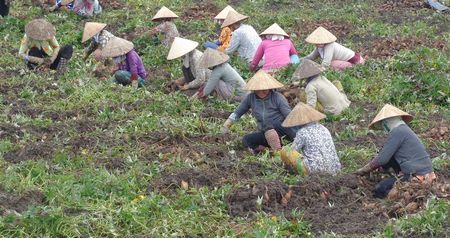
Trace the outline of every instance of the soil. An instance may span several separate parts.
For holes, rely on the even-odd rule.
[[[305,38],[311,33],[318,27],[321,26],[325,28],[329,31],[333,33],[339,39],[347,38],[351,33],[355,31],[355,28],[351,22],[344,21],[340,20],[325,19],[316,21],[302,19],[297,21],[297,29],[294,29],[294,31],[297,35],[297,37],[301,38]]]
[[[424,1],[422,0],[385,0],[383,4],[382,3],[378,10],[381,11],[401,11],[407,9],[407,10],[411,10],[418,9],[426,7]]]
[[[121,0],[110,0],[106,1],[101,1],[101,6],[105,9],[124,9],[126,4],[126,3]]]
[[[200,2],[195,4],[191,7],[187,9],[186,10],[183,15],[183,19],[185,20],[202,19],[213,19],[215,16],[220,10],[212,1],[202,1]]]
[[[425,185],[418,186],[413,183],[399,184],[400,188],[407,186],[410,193],[408,199],[404,198],[402,193],[395,201],[377,199],[372,197],[373,188],[382,178],[380,174],[373,174],[363,177],[352,174],[343,174],[333,177],[329,175],[312,175],[304,179],[296,185],[289,186],[277,181],[268,181],[259,182],[243,187],[232,190],[226,197],[226,202],[230,215],[247,217],[258,211],[262,211],[273,214],[284,214],[288,219],[292,219],[291,211],[300,209],[303,213],[302,217],[311,224],[312,231],[316,234],[320,234],[325,231],[343,235],[360,235],[369,234],[380,230],[390,218],[418,212],[424,207],[427,199],[433,194],[440,199],[448,199],[450,187],[447,183],[450,170],[447,168],[438,174],[438,179],[432,187]],[[262,199],[260,207],[257,203],[258,198]],[[417,203],[417,207],[413,204],[408,206],[412,202]]]
[[[16,194],[9,193],[0,186],[0,214],[1,216],[15,212],[20,213],[27,210],[29,206],[38,205],[44,203],[44,195],[41,191],[37,190],[30,190],[24,193],[20,196]]]
[[[53,158],[53,154],[56,149],[54,144],[47,141],[40,141],[34,142],[29,143],[22,148],[17,149],[6,153],[4,156],[5,161],[12,163],[19,163],[23,161],[30,160],[38,160],[40,159],[49,160]]]
[[[414,37],[408,37],[408,38],[396,36],[389,38],[378,38],[371,41],[363,41],[363,47],[358,50],[365,56],[367,56],[370,58],[387,58],[396,55],[399,51],[404,50],[408,50],[415,49],[419,45],[426,45],[432,48],[435,48],[443,51],[447,51],[447,45],[444,41],[440,40],[432,40]]]

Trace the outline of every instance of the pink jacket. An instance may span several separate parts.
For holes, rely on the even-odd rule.
[[[280,41],[275,39],[275,41],[268,39],[262,41],[257,50],[251,63],[253,65],[258,65],[260,60],[261,60],[264,54],[265,60],[263,68],[265,70],[276,69],[281,68],[291,63],[290,56],[295,54],[296,56],[297,52],[291,40],[289,39],[285,39]]]

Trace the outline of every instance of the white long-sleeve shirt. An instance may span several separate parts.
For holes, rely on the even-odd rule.
[[[230,54],[237,51],[240,57],[245,58],[249,62],[251,62],[260,43],[261,43],[261,39],[256,31],[252,26],[248,25],[242,24],[239,28],[232,32],[232,35],[230,45],[226,48],[225,53]]]
[[[327,67],[331,66],[330,65],[332,60],[336,60],[347,61],[351,59],[351,58],[355,56],[355,52],[352,50],[338,43],[334,42],[332,43],[327,44],[321,49],[317,48],[307,56],[305,58],[307,59],[314,60],[319,57],[322,58],[322,66]],[[323,54],[319,52],[323,50]]]

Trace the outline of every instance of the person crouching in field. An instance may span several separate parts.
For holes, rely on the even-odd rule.
[[[56,0],[53,6],[48,9],[51,11],[53,11],[61,9],[73,11],[75,13],[79,16],[89,18],[87,17],[92,17],[96,15],[98,15],[102,12],[102,8],[98,0]]]
[[[196,89],[203,85],[209,77],[212,72],[206,68],[200,67],[200,58],[202,57],[203,53],[195,48],[200,44],[197,42],[182,38],[175,37],[166,60],[172,60],[183,56],[183,62],[182,67],[183,77],[177,80],[174,80],[175,85],[181,90]]]
[[[131,84],[134,89],[145,86],[144,85],[147,77],[147,73],[143,64],[142,60],[134,49],[134,44],[131,42],[124,39],[117,37],[113,37],[115,38],[110,39],[102,51],[102,58],[111,58],[117,66],[117,69],[112,79],[115,83],[121,84],[125,86]]]
[[[291,127],[297,127],[298,129],[291,149],[285,147],[281,150],[280,155],[281,159],[287,166],[292,168],[301,175],[305,175],[313,173],[329,173],[335,175],[341,170],[341,166],[332,137],[328,129],[319,123],[320,120],[326,118],[326,116],[308,105],[300,102],[292,111],[283,122],[282,126],[290,128]]]
[[[326,68],[331,67],[332,70],[340,71],[353,66],[355,64],[363,64],[365,61],[360,53],[356,53],[352,50],[336,42],[337,38],[329,31],[322,27],[319,27],[309,35],[306,39],[307,42],[315,45],[316,46],[315,50],[305,57],[307,59],[314,60],[320,57],[322,61],[321,65]]]
[[[322,112],[338,115],[349,106],[351,102],[347,98],[339,81],[335,81],[332,83],[324,76],[320,75],[325,69],[320,65],[308,59],[302,59],[300,65],[293,74],[293,80],[300,80],[305,79],[305,85],[306,103],[310,106]],[[304,100],[301,95],[299,99]]]
[[[54,26],[44,19],[35,19],[27,24],[25,28],[25,34],[21,42],[19,53],[19,57],[25,60],[29,69],[35,69],[39,66],[48,66],[50,69],[57,70],[54,77],[56,81],[60,76],[64,74],[68,60],[72,57],[73,51],[73,47],[70,45],[60,46],[55,36],[56,34],[56,30]]]
[[[232,35],[230,45],[226,48],[225,53],[227,54],[231,54],[237,51],[240,57],[246,60],[250,63],[252,60],[258,47],[261,42],[261,39],[255,29],[251,26],[246,24],[242,24],[242,21],[246,20],[248,17],[233,11],[229,11],[229,12],[221,27],[224,28],[229,26],[232,31]]]
[[[231,40],[232,32],[229,26],[221,28],[221,32],[219,38],[217,42],[209,42],[204,43],[204,47],[206,48],[210,48],[220,50],[218,51],[224,52],[227,47],[229,46]],[[222,25],[226,17],[230,11],[237,12],[229,5],[223,9],[214,19],[221,25]]]
[[[0,0],[0,14],[3,18],[4,17],[8,16],[10,7],[10,1],[12,0]]]
[[[206,83],[205,86],[200,88],[198,93],[194,95],[199,98],[205,98],[209,95],[215,90],[217,96],[223,99],[241,102],[246,94],[244,90],[245,82],[236,70],[228,63],[229,59],[229,56],[215,49],[207,48],[200,60],[200,67],[209,69],[212,71],[209,78]]]
[[[173,22],[172,20],[178,18],[178,16],[173,12],[169,9],[167,7],[163,6],[156,14],[152,19],[152,21],[157,22],[161,23],[160,24],[151,30],[149,34],[153,35],[157,33],[162,33],[164,34],[164,38],[161,43],[166,47],[170,47],[172,44],[175,38],[180,36],[176,26]]]
[[[108,25],[107,24],[94,22],[87,22],[85,25],[83,34],[82,39],[82,44],[90,40],[89,46],[84,49],[83,60],[87,60],[88,57],[93,53],[97,61],[102,61],[101,54],[102,49],[105,47],[109,40],[116,37],[104,28]]]
[[[253,116],[256,118],[258,131],[244,136],[243,141],[244,145],[253,153],[258,153],[269,147],[274,151],[278,151],[282,148],[281,143],[282,138],[292,142],[296,133],[296,127],[287,128],[282,126],[282,122],[286,119],[291,110],[286,98],[280,93],[272,89],[280,88],[284,86],[274,78],[262,70],[260,70],[249,80],[245,87],[246,90],[253,91],[247,95],[236,110],[231,114],[224,124],[222,130],[223,133],[228,133],[231,125],[247,112],[251,110]]]
[[[365,174],[379,168],[386,170],[393,169],[395,173],[399,176],[401,181],[405,181],[416,180],[420,182],[431,182],[437,178],[433,170],[431,159],[424,146],[416,134],[410,128],[406,123],[411,121],[414,118],[409,114],[387,103],[377,115],[370,124],[368,128],[375,129],[383,128],[389,135],[387,140],[380,151],[375,158],[357,171],[358,174]],[[375,192],[375,196],[381,198],[386,197],[396,181],[396,178],[389,178],[376,185]]]
[[[263,69],[267,72],[273,73],[284,67],[288,66],[291,62],[295,64],[299,63],[299,59],[295,47],[293,43],[289,38],[289,36],[279,25],[275,23],[260,34],[264,39],[259,46],[250,65],[250,70],[255,72],[261,60],[264,56],[265,60],[264,61]]]

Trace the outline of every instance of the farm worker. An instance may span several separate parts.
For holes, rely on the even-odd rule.
[[[260,44],[256,52],[250,65],[250,71],[256,71],[258,65],[263,57],[264,56],[265,60],[263,68],[266,72],[275,72],[291,63],[291,57],[294,63],[299,63],[299,59],[294,45],[289,38],[289,35],[277,24],[275,23],[261,33],[261,37],[265,38]]]
[[[306,175],[310,173],[329,173],[334,175],[341,170],[341,165],[337,155],[334,143],[330,133],[328,129],[319,123],[320,120],[326,118],[326,116],[308,105],[300,102],[285,119],[282,126],[287,127],[297,127],[298,129],[292,147],[292,151],[285,147],[280,153],[281,158],[287,165],[296,169],[300,175]]]
[[[203,53],[195,48],[200,44],[197,42],[175,36],[175,38],[168,53],[167,60],[172,60],[183,56],[182,70],[184,77],[175,81],[175,84],[182,90],[194,89],[198,88],[204,84],[211,73],[211,71],[206,68],[199,67],[200,59]]]
[[[217,42],[206,42],[204,45],[205,48],[210,48],[217,49],[223,52],[229,45],[231,40],[232,32],[231,28],[229,27],[223,27],[220,34],[219,38]],[[229,5],[223,9],[214,19],[221,25],[222,25],[226,17],[230,11],[237,12]]]
[[[112,58],[114,62],[117,66],[117,69],[113,77],[113,81],[114,81],[125,86],[131,84],[133,88],[138,89],[136,88],[144,86],[147,75],[145,68],[141,59],[137,53],[134,49],[133,43],[124,39],[117,37],[113,37],[115,38],[110,39],[102,51],[102,58]]]
[[[246,24],[242,24],[242,21],[246,20],[248,17],[233,11],[229,11],[229,12],[221,27],[223,28],[228,27],[232,30],[232,34],[231,41],[229,45],[224,52],[227,54],[231,54],[237,51],[240,57],[244,58],[249,62],[251,62],[255,54],[256,50],[261,42],[261,39],[255,29],[251,26]]]
[[[64,6],[64,8],[70,10],[74,12],[78,15],[82,17],[87,17],[85,18],[92,17],[98,15],[102,12],[102,8],[98,0],[71,0],[73,1],[67,0],[56,0],[55,5],[48,10],[53,11],[59,9]]]
[[[329,31],[322,27],[319,27],[311,33],[306,39],[307,42],[315,45],[316,46],[315,50],[305,57],[307,59],[314,60],[319,57],[322,58],[322,65],[326,68],[330,67],[334,70],[340,71],[353,66],[355,64],[363,64],[365,61],[360,54],[361,53],[356,53],[352,50],[336,42],[337,38]]]
[[[161,23],[150,31],[150,35],[153,35],[159,32],[164,34],[165,38],[162,40],[162,44],[166,47],[170,47],[175,38],[175,37],[179,37],[179,33],[176,26],[171,20],[175,19],[179,17],[173,12],[169,9],[167,7],[163,6],[156,14],[152,19],[152,21]]]
[[[375,129],[379,129],[383,128],[389,135],[387,140],[378,154],[368,163],[357,171],[358,174],[365,174],[379,168],[386,170],[392,169],[401,177],[403,181],[407,181],[413,179],[423,182],[431,182],[437,177],[434,173],[430,157],[421,141],[415,133],[410,128],[406,123],[411,121],[414,118],[409,114],[387,103],[376,116],[370,124],[368,128]],[[375,189],[375,196],[382,198],[386,196],[394,184],[397,179],[391,178],[379,183]]]
[[[10,0],[0,0],[0,14],[2,17],[6,17],[9,13],[10,5]]]
[[[219,97],[227,100],[229,99],[234,101],[241,102],[247,93],[244,91],[245,82],[236,70],[228,63],[229,59],[229,56],[215,49],[207,48],[200,60],[200,68],[207,68],[212,71],[204,87],[201,88],[196,96],[199,98],[205,98],[215,90],[215,91]]]
[[[279,151],[281,148],[281,137],[289,141],[293,140],[296,132],[296,128],[287,128],[282,126],[282,123],[291,111],[291,109],[285,97],[280,93],[272,89],[280,88],[285,86],[263,70],[260,70],[248,81],[244,89],[251,91],[244,99],[233,113],[229,117],[223,125],[222,133],[227,133],[231,125],[243,115],[251,109],[252,115],[256,118],[258,131],[253,133],[248,134],[243,137],[243,142],[249,149],[252,153],[257,153],[269,147],[274,151]]]
[[[44,19],[35,19],[28,23],[25,28],[25,34],[21,42],[21,43],[18,55],[26,61],[29,69],[34,69],[41,65],[48,66],[50,69],[57,70],[54,77],[56,81],[65,72],[68,60],[72,57],[73,49],[71,45],[60,46],[55,36],[56,34],[56,30],[54,26]]]
[[[335,81],[332,83],[324,76],[320,75],[325,69],[320,65],[308,59],[302,59],[301,63],[294,73],[292,79],[297,80],[306,79],[305,82],[306,104],[323,112],[338,115],[349,106],[351,102],[347,98],[339,81]]]
[[[97,61],[101,61],[101,51],[106,45],[110,39],[114,37],[114,35],[104,29],[108,24],[93,22],[87,22],[85,25],[83,34],[82,39],[82,43],[84,43],[91,39],[89,46],[84,49],[84,54],[83,59],[85,60],[94,52],[95,57]]]

